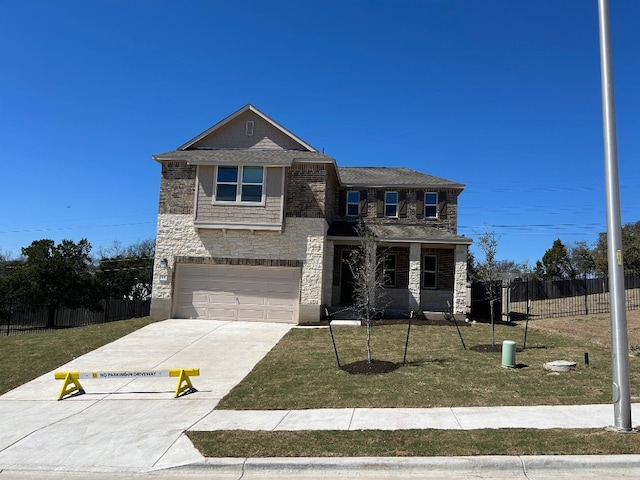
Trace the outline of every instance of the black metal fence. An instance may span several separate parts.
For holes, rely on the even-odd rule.
[[[608,277],[595,277],[570,280],[533,280],[511,281],[503,285],[502,301],[503,305],[503,312],[512,320],[529,317],[545,318],[589,314],[606,313],[610,312],[610,302],[609,281]],[[632,272],[624,275],[626,310],[640,310],[640,275]]]
[[[93,311],[86,309],[77,309],[59,308],[54,322],[56,328],[64,328],[84,326],[140,317],[148,316],[150,312],[150,300],[129,300],[110,299],[101,301],[102,311]],[[47,329],[48,312],[46,306],[35,310],[19,311],[12,311],[9,318],[0,321],[0,336],[5,336],[26,333],[33,333]]]

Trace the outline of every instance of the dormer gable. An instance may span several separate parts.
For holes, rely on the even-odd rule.
[[[270,150],[289,150],[313,152],[317,152],[317,150],[250,104],[248,104],[179,147],[178,150],[196,150],[203,149],[224,150],[247,149]]]

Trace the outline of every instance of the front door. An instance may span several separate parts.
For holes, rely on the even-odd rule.
[[[346,249],[341,251],[341,265],[340,288],[340,303],[342,304],[349,305],[354,303],[354,286],[353,288],[354,278],[349,266],[346,262],[348,261],[352,250]]]

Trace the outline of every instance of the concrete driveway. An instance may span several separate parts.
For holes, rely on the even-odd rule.
[[[213,410],[216,405],[290,329],[293,325],[180,319],[154,323],[60,367],[56,371],[109,371],[152,370],[175,368],[200,368],[200,376],[190,378],[198,392],[174,399],[177,378],[92,379],[80,381],[87,394],[56,401],[63,382],[55,379],[52,371],[0,397],[0,471],[5,473],[13,471],[122,472],[141,472],[204,461],[183,433]]]

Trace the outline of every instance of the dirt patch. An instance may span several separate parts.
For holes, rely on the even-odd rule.
[[[535,330],[563,335],[577,340],[594,343],[608,348],[611,344],[611,321],[610,314],[596,314],[594,315],[583,315],[568,317],[560,317],[545,319],[537,319],[529,321],[529,328]],[[640,346],[640,310],[626,311],[628,338],[629,347]]]

